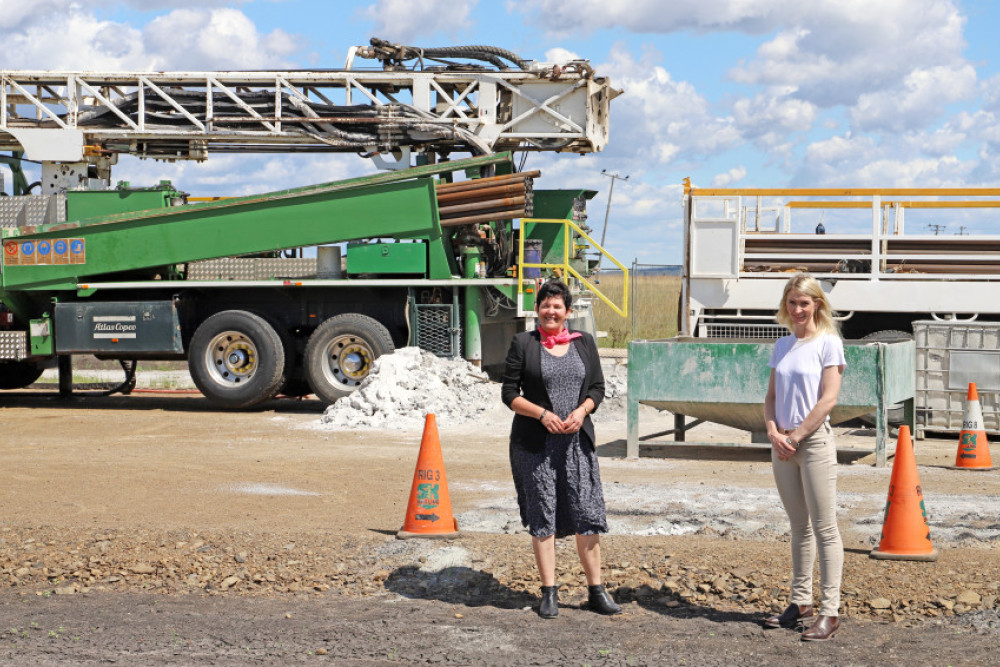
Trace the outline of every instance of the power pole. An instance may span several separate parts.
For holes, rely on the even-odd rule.
[[[607,203],[605,219],[603,226],[600,244],[604,249],[607,228],[615,180],[619,180],[628,181],[629,175],[623,177],[616,173],[609,173],[603,168],[601,174],[611,178],[611,184]],[[603,258],[603,253],[599,253],[599,261],[596,272],[599,274]]]
[[[968,235],[966,226],[963,225],[959,227],[959,231],[955,234],[960,236],[964,235]]]
[[[946,229],[947,225],[935,224],[928,224],[927,227],[933,231],[935,235],[939,235],[942,230]]]

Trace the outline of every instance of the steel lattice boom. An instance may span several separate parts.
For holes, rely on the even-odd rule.
[[[234,72],[94,72],[0,71],[0,150],[21,150],[29,160],[75,163],[123,153],[162,159],[205,159],[210,152],[283,152],[306,151],[388,153],[393,151],[490,153],[501,150],[548,150],[584,153],[601,150],[607,141],[609,101],[619,94],[605,78],[597,78],[583,61],[561,68],[492,71],[481,68],[443,68],[438,71],[333,70]]]

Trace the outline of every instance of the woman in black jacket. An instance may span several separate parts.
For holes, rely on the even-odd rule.
[[[604,381],[596,343],[589,334],[568,331],[564,324],[571,311],[572,298],[567,286],[558,280],[544,283],[536,294],[538,329],[517,334],[511,342],[503,378],[502,401],[515,412],[510,439],[510,459],[522,522],[529,530],[542,584],[542,599],[537,613],[544,618],[555,618],[558,613],[557,588],[555,584],[555,538],[576,534],[577,549],[589,586],[588,608],[598,613],[610,615],[622,612],[604,589],[601,580],[600,534],[608,530],[595,445],[594,429],[590,415],[604,398]]]

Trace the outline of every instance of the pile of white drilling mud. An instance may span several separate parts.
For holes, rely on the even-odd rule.
[[[427,414],[434,413],[439,428],[474,422],[508,428],[513,414],[500,400],[500,383],[490,381],[485,372],[462,359],[445,359],[415,347],[405,347],[377,359],[371,372],[355,392],[328,407],[321,419],[321,428],[352,429],[364,428],[409,430],[421,427]],[[595,420],[624,419],[625,379],[609,376],[606,380],[606,402],[595,415]]]
[[[485,372],[466,361],[459,359],[444,359],[415,347],[405,347],[377,359],[371,372],[356,391],[328,407],[322,418],[322,425],[335,429],[344,428],[410,429],[423,425],[426,414],[435,413],[439,427],[486,419],[491,421],[503,414],[508,420],[510,413],[500,400],[500,384],[490,381]]]

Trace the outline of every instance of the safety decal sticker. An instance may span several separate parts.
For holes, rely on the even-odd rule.
[[[4,265],[11,266],[15,266],[20,264],[20,249],[19,244],[15,241],[6,241],[3,245],[3,256],[2,260]]]
[[[3,265],[10,266],[80,264],[86,264],[85,239],[58,239],[52,240],[44,239],[37,241],[5,241],[3,245]]]

